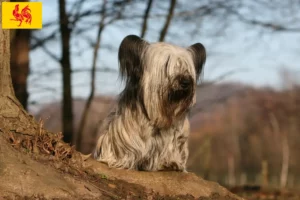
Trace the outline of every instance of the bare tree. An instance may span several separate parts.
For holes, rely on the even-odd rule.
[[[230,186],[234,186],[236,185],[236,181],[235,172],[236,174],[235,170],[236,172],[235,166],[235,162],[234,155],[230,153],[229,154],[227,158],[228,170],[228,185]]]
[[[22,29],[18,29],[14,30],[11,30],[11,58],[10,62],[12,81],[15,92],[17,98],[25,109],[27,109],[28,99],[27,82],[27,78],[29,74],[29,51],[30,30]],[[29,0],[13,0],[10,2],[26,2]]]
[[[141,33],[141,37],[144,38],[146,33],[147,29],[148,20],[150,12],[152,6],[153,0],[148,0],[148,2],[144,13],[143,20],[142,28]]]
[[[173,17],[174,12],[176,5],[176,0],[170,0],[170,6],[166,20],[166,21],[160,33],[159,41],[162,42],[164,41],[168,31],[168,29],[170,25],[171,21]]]
[[[71,73],[70,50],[71,29],[69,26],[69,19],[68,15],[66,11],[66,1],[64,0],[60,0],[59,3],[59,15],[60,25],[61,41],[61,45],[62,53],[60,61],[62,69],[63,85],[63,101],[62,108],[63,112],[62,123],[64,136],[64,140],[69,143],[72,142],[73,132],[73,118],[72,95],[72,88]]]
[[[300,3],[298,0],[282,1],[276,0],[271,2],[267,0],[259,0],[261,1],[246,2],[248,1],[241,2],[229,1],[219,2],[218,5],[219,7],[224,9],[227,11],[227,15],[232,15],[236,17],[240,21],[246,24],[254,26],[258,26],[269,29],[274,31],[295,32],[299,32],[300,28],[298,11],[300,7]],[[273,17],[274,18],[268,20],[263,11],[277,11],[277,16]],[[244,10],[249,10],[252,15],[247,15],[241,12]],[[262,17],[258,17],[252,13],[257,11],[257,9]],[[276,20],[276,17],[282,19],[284,20]],[[286,16],[287,11],[289,14],[289,16]],[[255,18],[252,16],[256,16]]]
[[[66,11],[66,0],[59,0],[59,28],[50,33],[40,34],[36,33],[32,35],[33,41],[31,45],[31,49],[41,48],[45,53],[61,65],[62,77],[62,85],[63,89],[62,96],[62,128],[64,135],[64,140],[67,142],[72,142],[76,143],[74,128],[74,117],[72,101],[72,80],[71,76],[73,72],[80,72],[72,70],[70,50],[73,45],[70,43],[71,37],[81,37],[81,39],[94,46],[94,41],[83,34],[100,23],[89,22],[84,24],[80,22],[87,18],[90,18],[96,16],[102,16],[104,11],[100,8],[96,8],[92,7],[88,9],[82,9],[82,4],[88,0],[77,0],[72,3],[70,11]],[[105,25],[108,25],[122,18],[121,16],[123,9],[130,1],[117,1],[109,2],[111,6],[107,7],[105,12],[108,17],[106,17],[106,21],[101,28],[101,33],[103,30]],[[57,38],[57,32],[60,33],[61,50],[62,54],[61,56],[57,55],[52,49],[48,49],[47,43],[59,38]],[[47,23],[44,27],[50,27],[56,25],[57,21]],[[97,71],[110,72],[115,70],[108,70],[107,69],[93,70],[92,74]],[[49,71],[44,75],[49,75],[53,72]]]
[[[90,87],[91,89],[90,94],[87,100],[81,119],[77,135],[76,143],[76,147],[80,152],[81,147],[83,131],[84,131],[89,112],[90,107],[94,96],[95,90],[96,69],[96,67],[98,56],[98,52],[100,47],[101,41],[101,36],[103,31],[105,27],[106,12],[106,8],[107,2],[106,0],[103,1],[101,19],[99,25],[96,41],[95,48],[94,46],[93,60],[91,74],[91,83]]]
[[[283,132],[282,137],[282,165],[280,179],[280,184],[281,188],[285,188],[287,184],[289,172],[289,164],[290,150],[288,140],[288,138],[285,132],[284,134]]]
[[[289,148],[288,139],[285,131],[280,129],[279,123],[278,120],[274,114],[271,114],[270,116],[270,120],[274,133],[278,135],[282,138],[282,145],[281,143],[282,151],[282,164],[280,178],[280,186],[284,189],[287,183],[288,174],[289,162]]]
[[[27,89],[27,78],[29,74],[29,46],[30,30],[20,29],[16,29],[18,30],[13,30],[11,31],[12,35],[11,48],[11,58],[10,62],[12,81],[13,81],[13,85],[15,92],[17,98],[25,109],[27,109],[28,96],[29,96]]]
[[[9,78],[11,77],[10,70],[10,51],[9,53],[10,46],[10,42],[9,31],[5,30],[1,30],[0,33],[0,43],[2,46],[2,48],[0,48],[0,57],[1,55],[0,64],[0,94],[1,98],[0,105],[5,101],[12,101],[14,100],[9,100],[9,96],[14,96],[14,92],[11,79]],[[0,111],[3,111],[4,107],[0,106]],[[1,19],[0,21],[2,21],[2,16],[1,14]],[[12,98],[15,99],[17,98]]]
[[[10,69],[10,35],[9,30],[2,30],[1,28],[0,35],[0,42],[1,46],[0,51],[0,130],[7,128],[12,131],[16,131],[17,132],[23,128],[27,134],[31,134],[32,129],[32,125],[34,121],[27,113],[17,99],[15,95],[12,83]],[[0,15],[0,24],[2,27],[2,15]],[[1,0],[0,3],[5,1]]]

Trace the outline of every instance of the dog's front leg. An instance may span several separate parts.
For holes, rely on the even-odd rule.
[[[182,171],[186,172],[186,165],[189,154],[188,143],[188,139],[190,132],[190,124],[188,119],[186,118],[184,121],[183,127],[182,130],[182,135],[178,138],[178,142],[179,146],[178,147],[182,165],[183,170]]]
[[[180,153],[182,170],[180,171],[187,172],[186,169],[186,165],[189,153],[188,146],[188,140],[186,137],[186,139],[182,144]]]

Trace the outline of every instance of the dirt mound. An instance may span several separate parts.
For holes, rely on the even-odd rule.
[[[61,141],[61,134],[54,134],[46,131],[41,127],[33,134],[24,134],[14,131],[0,129],[0,197],[8,199],[195,199],[195,197],[202,199],[241,199],[226,190],[226,189],[215,183],[205,181],[195,175],[190,173],[170,172],[141,172],[125,170],[110,169],[105,165],[83,155],[75,150],[67,144]]]

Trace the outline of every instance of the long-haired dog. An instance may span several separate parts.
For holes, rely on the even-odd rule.
[[[183,48],[165,43],[149,43],[135,35],[129,35],[122,40],[118,53],[121,76],[126,80],[126,85],[118,100],[117,106],[104,121],[100,130],[101,132],[94,155],[97,160],[108,164],[109,167],[150,171],[167,170],[172,170],[185,171],[188,154],[188,145],[189,127],[188,114],[190,109],[196,101],[195,93],[197,81],[200,75],[206,59],[206,52],[203,44],[197,43],[187,48]]]

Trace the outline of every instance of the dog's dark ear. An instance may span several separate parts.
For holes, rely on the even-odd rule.
[[[142,66],[142,55],[145,49],[145,48],[150,44],[145,41],[139,37],[135,35],[127,35],[123,40],[120,45],[118,55],[120,67],[120,71],[122,78],[124,78],[128,81],[138,79],[142,76],[143,71]]]
[[[192,45],[187,49],[192,53],[193,61],[195,66],[196,74],[196,79],[198,80],[201,73],[202,73],[204,64],[205,64],[206,60],[206,51],[204,46],[200,43],[197,43]]]

